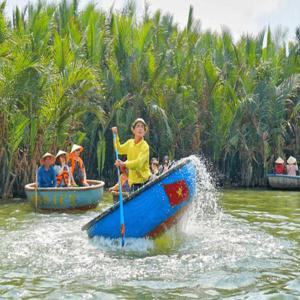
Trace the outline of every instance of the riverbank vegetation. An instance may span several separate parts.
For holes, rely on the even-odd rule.
[[[272,168],[274,160],[278,155],[300,154],[300,75],[300,29],[295,33],[296,39],[285,44],[283,30],[272,31],[268,28],[255,35],[243,35],[235,43],[230,32],[224,28],[222,33],[201,30],[200,23],[194,19],[192,6],[185,28],[180,28],[170,15],[164,15],[159,11],[150,13],[147,7],[142,18],[136,18],[135,2],[128,2],[121,11],[101,11],[91,4],[79,11],[77,0],[69,2],[62,0],[58,5],[42,3],[30,4],[22,11],[15,8],[12,20],[4,15],[5,2],[0,2],[0,186],[2,199],[22,193],[25,184],[34,180],[39,159],[46,150],[55,153],[59,149],[69,150],[72,143],[82,144],[85,148],[84,157],[89,177],[111,179],[113,175],[113,156],[111,126],[117,125],[123,141],[130,136],[130,125],[136,117],[142,117],[149,123],[150,133],[147,139],[151,147],[151,155],[158,157],[168,154],[174,159],[193,154],[203,154],[223,176],[223,180],[245,186],[263,185],[265,174]]]

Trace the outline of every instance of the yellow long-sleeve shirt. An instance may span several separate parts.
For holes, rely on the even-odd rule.
[[[138,184],[146,182],[149,178],[151,174],[149,166],[149,146],[143,138],[139,143],[135,144],[134,139],[130,139],[123,144],[120,144],[119,138],[117,135],[116,143],[119,154],[127,154],[127,160],[125,164],[129,171],[129,177],[128,181],[130,186],[133,184]]]

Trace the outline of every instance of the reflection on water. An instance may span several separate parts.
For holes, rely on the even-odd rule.
[[[134,239],[127,239],[125,248],[121,249],[118,242],[97,238],[91,240],[87,238],[86,232],[81,231],[81,226],[97,215],[97,211],[73,214],[35,214],[27,203],[4,205],[0,207],[0,298],[28,298],[32,297],[46,299],[80,298],[129,299],[135,298],[184,299],[218,299],[222,298],[235,299],[300,299],[300,195],[296,192],[249,191],[243,190],[219,192],[215,190],[203,165],[198,161],[201,170],[199,184],[203,192],[199,191],[196,202],[190,214],[178,226],[156,240]],[[97,209],[103,209],[107,202]]]

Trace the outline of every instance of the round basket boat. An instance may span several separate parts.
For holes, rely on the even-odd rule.
[[[44,210],[53,210],[57,211],[62,210],[76,209],[80,209],[84,210],[89,209],[96,207],[99,203],[103,196],[104,185],[105,185],[103,181],[91,180],[87,180],[89,186],[84,187],[80,187],[38,188],[36,190],[36,183],[27,184],[25,187],[25,192],[27,197],[31,203],[33,207],[37,209]]]
[[[178,222],[192,202],[196,194],[197,170],[193,160],[189,158],[183,159],[166,172],[126,197],[123,202],[124,207],[125,233],[126,237],[136,238],[149,237],[156,237]],[[81,228],[87,231],[89,237],[100,236],[107,238],[119,238],[121,225],[120,222],[120,207],[119,202],[117,202]]]
[[[286,190],[300,190],[300,176],[292,176],[281,174],[268,174],[267,176],[269,184],[273,189]]]

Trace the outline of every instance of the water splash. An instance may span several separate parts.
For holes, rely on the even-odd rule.
[[[220,207],[218,204],[218,200],[221,194],[216,187],[214,180],[208,171],[205,164],[205,159],[198,156],[193,155],[189,157],[192,161],[195,166],[197,171],[196,188],[196,193],[195,198],[193,202],[192,219],[201,219],[210,215],[214,216],[218,215],[221,211]]]
[[[199,227],[203,226],[203,222],[208,226],[219,226],[221,222],[223,213],[221,207],[218,202],[221,196],[221,192],[217,188],[214,179],[208,171],[206,165],[205,159],[203,157],[192,155],[188,159],[192,161],[196,169],[197,177],[195,178],[196,182],[196,190],[194,198],[191,206],[180,222],[177,227],[185,234],[191,234],[194,232],[199,232]]]
[[[142,238],[126,238],[126,243],[125,247],[121,248],[120,246],[121,244],[121,240],[119,239],[111,239],[95,236],[91,241],[94,246],[101,251],[106,251],[110,252],[119,251],[119,253],[128,254],[132,254],[139,255],[139,253],[145,254],[146,253],[154,247],[154,241],[150,239]]]

